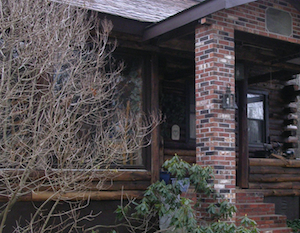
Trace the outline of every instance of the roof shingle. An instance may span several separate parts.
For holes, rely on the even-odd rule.
[[[105,13],[119,16],[144,22],[158,22],[178,13],[193,6],[207,0],[62,0],[65,2],[69,3],[69,4],[87,8],[93,10]]]

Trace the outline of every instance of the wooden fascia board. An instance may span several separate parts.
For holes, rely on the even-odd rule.
[[[226,0],[226,7],[225,7],[226,9],[234,7],[240,5],[246,4],[251,2],[258,1],[256,0]]]
[[[162,35],[175,29],[183,26],[198,20],[210,14],[214,13],[218,11],[247,3],[257,1],[255,0],[208,0],[210,1],[203,2],[182,12],[168,18],[167,19],[152,25],[146,29],[144,33],[143,40],[146,41]]]
[[[197,20],[210,14],[225,8],[225,0],[210,0],[210,1],[202,3],[199,4],[183,12],[170,17],[158,23],[153,25],[146,29],[144,33],[143,40],[149,40],[185,25]]]

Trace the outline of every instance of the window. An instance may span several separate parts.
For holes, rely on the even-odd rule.
[[[161,126],[161,133],[164,139],[164,143],[167,148],[179,147],[183,149],[193,149],[195,145],[196,133],[196,128],[195,95],[195,83],[193,77],[183,77],[178,79],[170,80],[166,79],[161,82],[162,89],[160,103],[163,115],[165,118],[165,122]],[[174,133],[179,133],[179,137],[174,137]]]
[[[268,8],[266,12],[266,24],[267,30],[271,32],[276,33],[283,35],[290,36],[292,33],[292,18],[290,14],[290,13],[278,9],[272,8]]]
[[[144,109],[143,94],[143,58],[137,55],[136,56],[120,55],[120,59],[117,55],[117,59],[124,62],[124,69],[120,75],[119,80],[118,89],[121,94],[119,98],[120,105],[119,106],[125,113],[125,117],[128,117],[128,121],[130,121],[130,114],[137,116],[141,115]],[[140,166],[145,165],[145,158],[143,158],[144,150],[140,148],[137,152],[133,153],[127,153],[122,155],[123,159],[122,164],[128,166]],[[130,134],[135,134],[129,129],[124,129]]]
[[[142,103],[143,105],[142,98],[142,89],[143,85],[142,74],[142,64],[141,59],[137,58],[138,59],[131,58],[130,60],[126,58],[125,64],[125,68],[121,75],[120,76],[120,81],[119,86],[120,90],[122,93],[120,97],[121,106],[127,110],[132,112],[136,114],[139,114],[142,110]]]
[[[247,107],[248,129],[248,135],[249,145],[262,145],[262,144],[267,142],[267,136],[268,138],[267,131],[267,107],[266,100],[267,95],[264,93],[252,91],[250,91],[247,95],[247,103],[248,101]]]
[[[135,167],[133,168],[146,166],[144,154],[145,150],[141,149],[140,140],[143,140],[139,133],[142,134],[142,114],[145,110],[144,107],[143,76],[144,60],[142,56],[136,55],[120,54],[115,54],[112,64],[107,65],[107,70],[111,69],[111,67],[116,69],[120,63],[124,63],[124,68],[121,72],[116,74],[117,76],[116,80],[110,84],[112,90],[103,94],[105,101],[101,102],[105,107],[103,107],[103,122],[101,122],[103,133],[104,131],[107,136],[106,140],[109,140],[104,147],[110,148],[110,153],[114,154],[114,160],[109,162],[114,166]],[[79,131],[79,137],[86,137],[90,148],[97,147],[99,143],[96,135],[100,133],[93,124],[94,120],[94,115],[90,114],[91,116],[87,117],[83,129]],[[55,77],[55,91],[59,92],[66,83],[68,79],[68,66],[66,65],[60,68]],[[92,94],[97,93],[98,89],[94,89]],[[80,97],[76,97],[73,102],[76,103],[76,100]],[[99,162],[103,158],[99,155]],[[100,153],[95,153],[96,158]],[[122,118],[118,113],[122,114]]]

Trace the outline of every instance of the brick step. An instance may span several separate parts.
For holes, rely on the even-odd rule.
[[[236,204],[237,212],[237,216],[244,216],[246,213],[248,216],[255,215],[264,215],[275,214],[275,204],[271,203],[238,203]]]
[[[264,199],[264,194],[258,191],[252,191],[237,189],[236,192],[236,203],[263,203]]]
[[[259,231],[261,233],[291,233],[293,232],[291,228],[285,227],[281,227],[277,228],[265,228],[261,229],[260,227]]]
[[[254,215],[250,216],[248,215],[249,218],[253,220],[257,223],[258,228],[266,228],[286,227],[286,216],[273,214],[274,215]],[[238,225],[243,217],[238,217],[237,215],[237,223]]]
[[[286,222],[286,216],[282,215],[275,215],[275,204],[271,203],[264,203],[264,195],[258,190],[252,190],[236,189],[236,196],[237,218],[236,223],[239,224],[242,218],[246,213],[249,218],[253,220],[257,223],[257,227],[260,231],[260,233],[292,233],[292,229],[287,227]]]

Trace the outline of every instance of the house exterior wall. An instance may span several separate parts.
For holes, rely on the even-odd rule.
[[[223,194],[225,199],[228,199],[231,203],[235,203],[236,174],[235,129],[235,109],[222,109],[222,103],[221,96],[225,91],[227,86],[231,87],[231,92],[234,93],[235,81],[234,74],[235,68],[234,35],[235,30],[237,30],[300,44],[300,21],[299,12],[286,1],[271,0],[265,1],[259,0],[259,1],[220,11],[200,20],[200,24],[196,26],[195,38],[196,88],[196,115],[197,139],[196,143],[197,149],[197,163],[206,166],[212,166],[215,170],[215,188]],[[289,36],[284,36],[269,32],[266,28],[265,12],[268,7],[271,7],[290,12],[293,22],[293,33]]]

